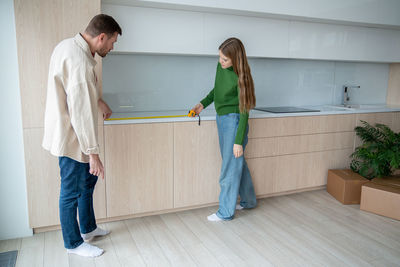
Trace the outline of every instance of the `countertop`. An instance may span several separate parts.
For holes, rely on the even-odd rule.
[[[365,113],[388,112],[400,111],[400,106],[376,105],[361,105],[354,108],[346,108],[338,106],[328,105],[321,105],[319,106],[300,106],[298,107],[321,110],[318,112],[310,112],[288,113],[272,113],[255,110],[251,110],[249,118],[271,118],[282,117],[305,116],[314,116],[329,115],[348,114]],[[127,113],[113,113],[110,120],[103,121],[105,125],[120,124],[145,123],[158,123],[171,122],[194,121],[198,121],[198,117],[193,118],[187,117],[188,110],[172,110],[170,111],[147,111]],[[200,115],[202,121],[216,120],[216,110],[209,108],[202,111]],[[181,117],[174,117],[179,116]]]

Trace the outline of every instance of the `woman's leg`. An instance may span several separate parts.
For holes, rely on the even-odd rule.
[[[222,159],[222,164],[220,177],[219,181],[221,190],[219,198],[219,209],[216,215],[223,220],[229,220],[233,218],[235,211],[236,203],[239,191],[240,182],[243,170],[244,157],[235,158],[233,154],[233,147],[237,130],[239,118],[239,114],[232,113],[218,117],[217,121],[219,134]]]
[[[239,189],[240,201],[240,205],[244,208],[254,208],[257,204],[255,192],[250,172],[247,165],[246,161],[247,160],[243,159],[243,167],[240,185]],[[248,141],[248,127],[247,127],[243,144],[243,150],[244,152]],[[244,154],[243,157],[244,158]]]

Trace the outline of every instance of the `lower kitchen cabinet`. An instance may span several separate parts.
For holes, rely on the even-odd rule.
[[[249,142],[245,154],[253,180],[257,196],[315,187],[326,185],[327,170],[331,168],[343,168],[348,167],[350,161],[349,157],[353,150],[354,142],[355,115],[331,115],[326,116],[287,117],[277,118],[267,118],[250,120]]]
[[[26,169],[28,202],[29,222],[30,227],[35,228],[45,227],[59,225],[59,202],[60,180],[60,174],[58,162],[58,158],[52,155],[47,151],[43,149],[41,145],[43,136],[43,128],[32,128],[30,129],[24,129],[24,144],[26,159],[25,165]],[[99,178],[94,193],[94,208],[97,219],[106,218],[105,182]],[[102,126],[99,126],[99,134],[98,132],[99,143],[102,144],[103,140]],[[100,145],[100,157],[104,163],[104,150],[102,145]]]
[[[97,219],[108,218],[175,209],[189,208],[218,202],[221,159],[216,121],[203,121],[200,126],[195,122],[153,123],[99,126],[100,155],[105,167],[105,180],[99,179],[95,189],[94,206]],[[384,123],[398,133],[400,126],[400,112],[353,114],[250,119],[249,141],[245,153],[246,159],[253,179],[256,195],[260,197],[326,185],[327,170],[335,168],[348,168],[350,161],[350,155],[358,144],[353,128],[363,120],[373,123]],[[58,201],[60,182],[58,159],[41,148],[43,128],[24,129],[28,201],[30,227],[35,228],[59,225]]]
[[[148,124],[106,125],[104,128],[106,159],[105,163],[107,207],[107,217],[112,217],[164,210],[173,208],[173,123],[154,123]]]
[[[174,123],[174,208],[178,208],[218,202],[219,188],[219,176],[221,165],[221,157],[219,149],[219,145],[217,127],[215,121],[203,121],[200,126],[195,122],[184,122]]]
[[[257,197],[269,194],[315,187],[326,185],[327,169],[344,168],[349,165],[349,155],[353,152],[351,148],[337,150],[284,155],[269,157],[247,159],[250,171],[251,172]]]

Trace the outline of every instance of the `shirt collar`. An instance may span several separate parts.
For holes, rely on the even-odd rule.
[[[78,34],[75,35],[74,39],[77,44],[84,50],[85,54],[86,54],[93,65],[96,65],[97,63],[93,56],[88,43],[86,41],[79,32]]]

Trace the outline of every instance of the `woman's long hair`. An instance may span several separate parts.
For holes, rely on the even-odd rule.
[[[222,43],[219,47],[219,50],[227,57],[231,59],[233,68],[238,77],[239,95],[239,108],[242,113],[245,111],[248,112],[255,107],[256,101],[255,96],[254,83],[251,74],[244,46],[240,40],[236,38],[229,38]]]

